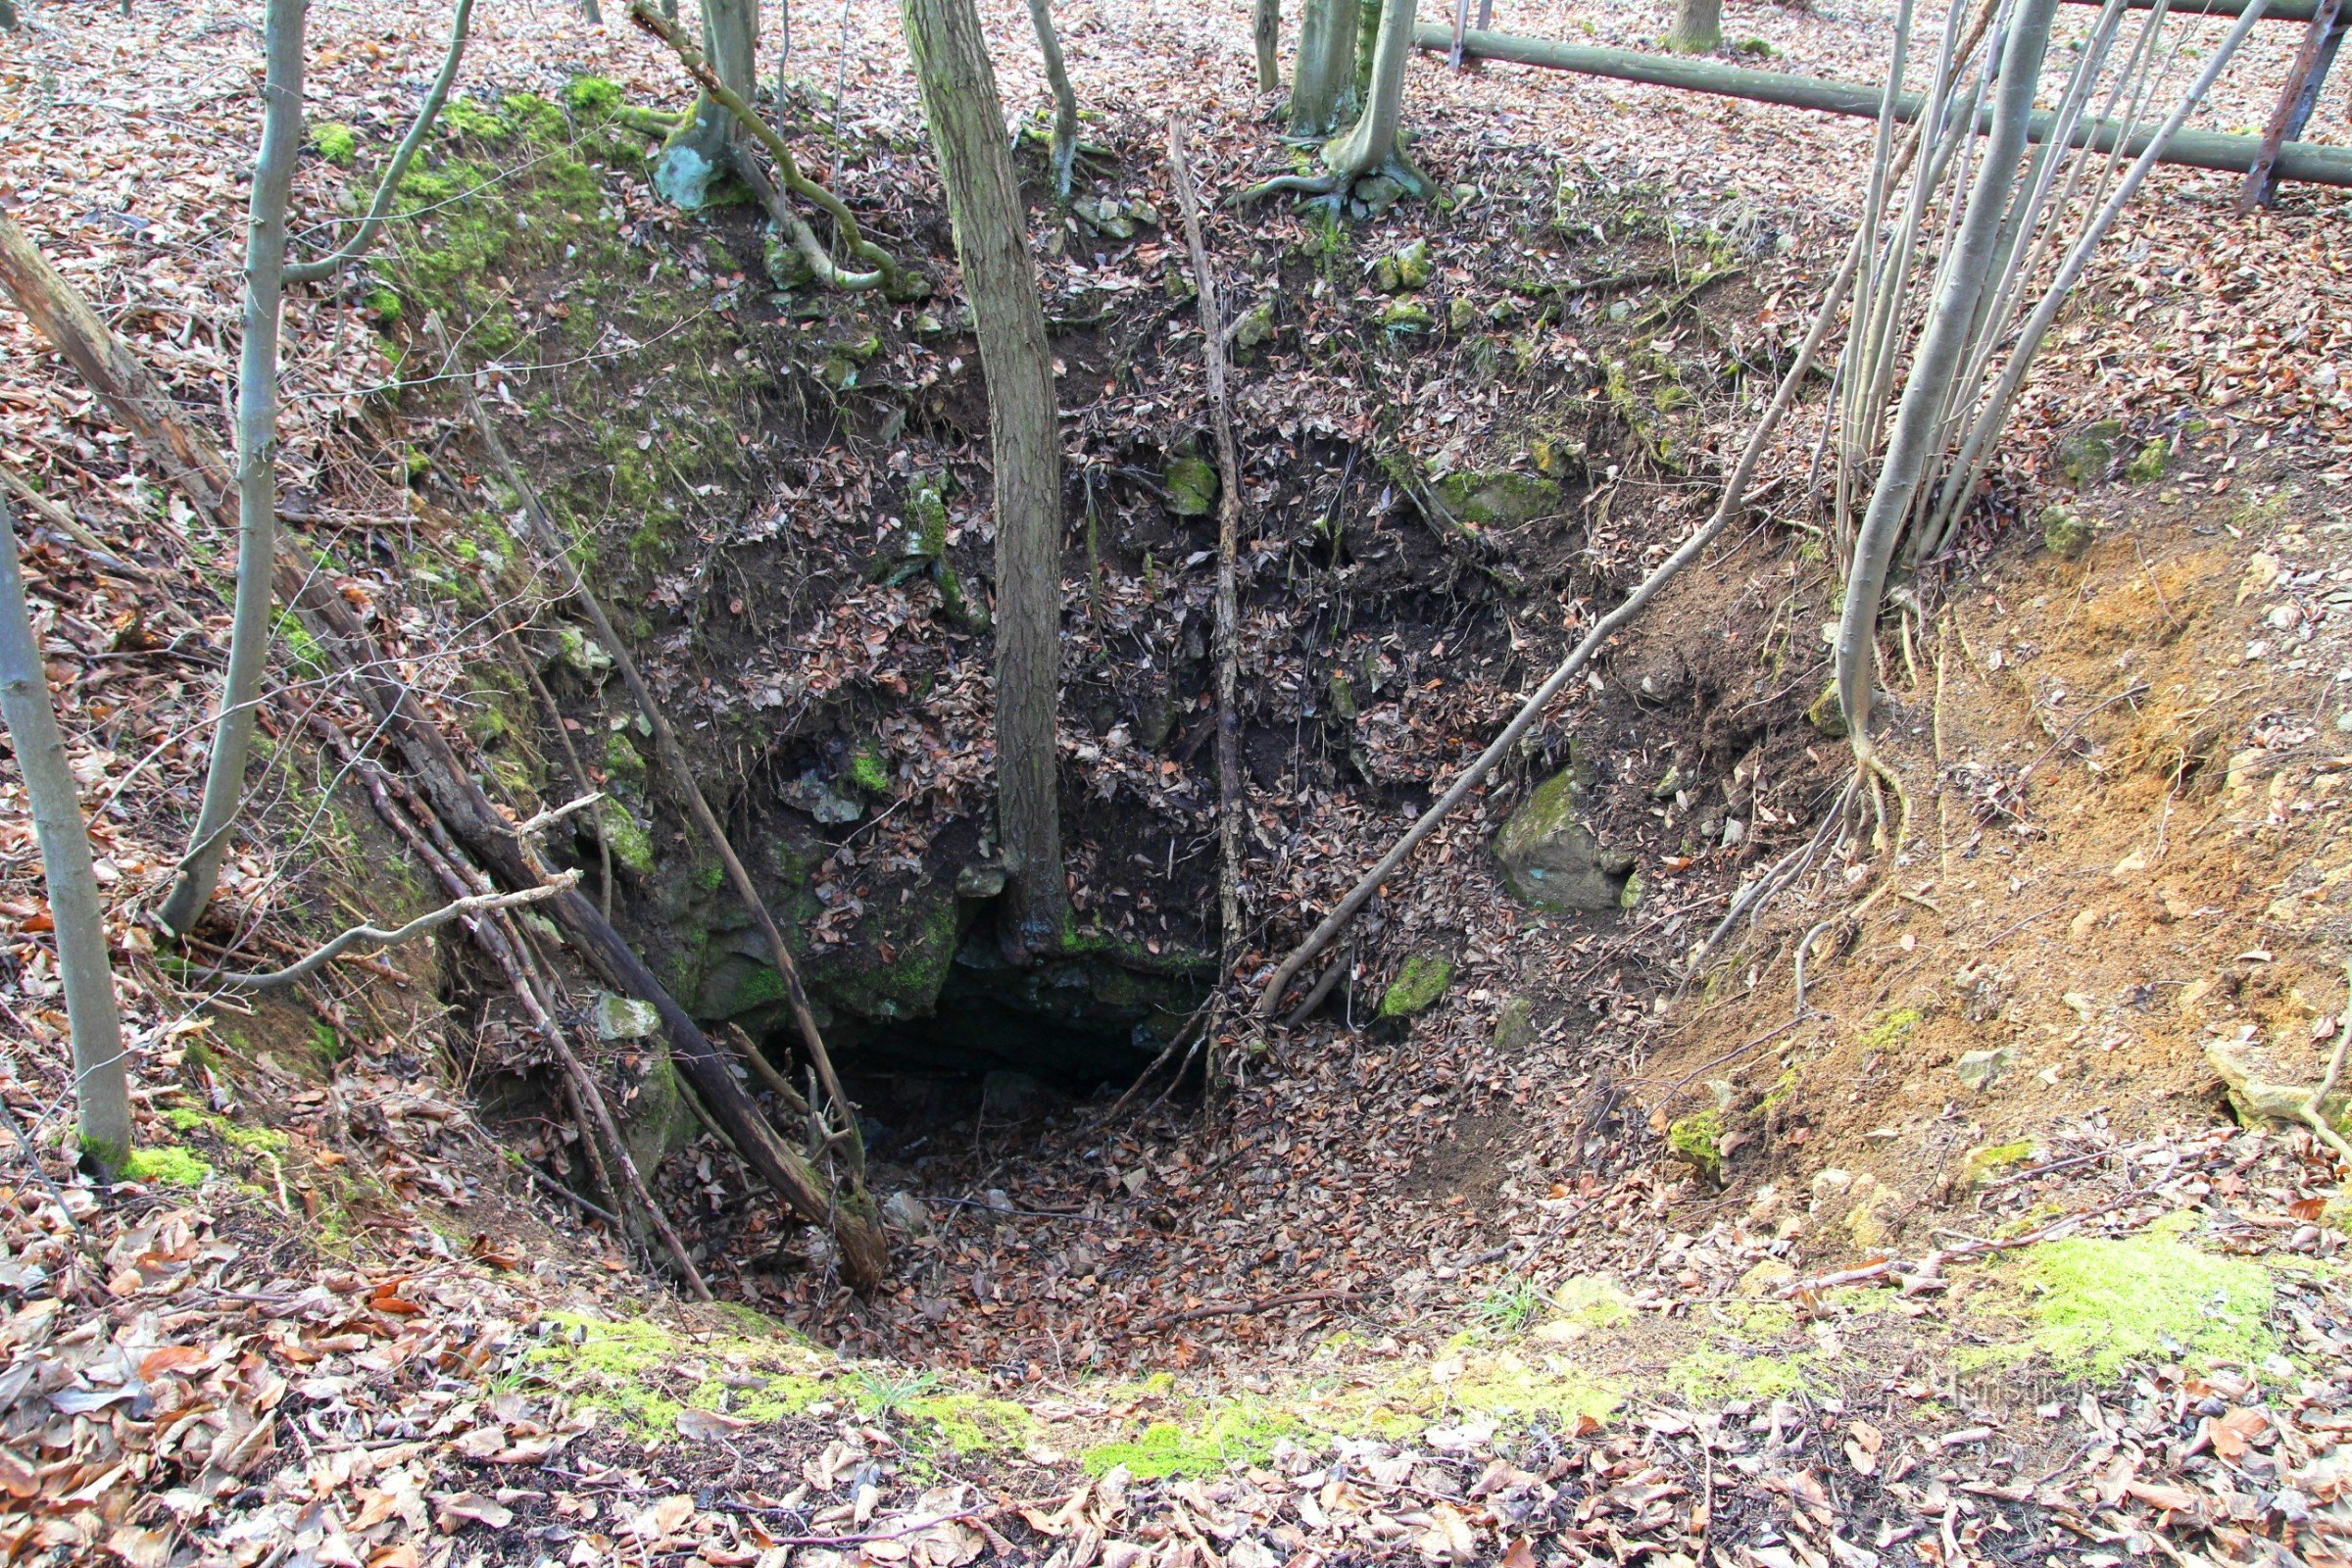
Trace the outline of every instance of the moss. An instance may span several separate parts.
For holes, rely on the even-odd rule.
[[[1864,1049],[1883,1053],[1894,1050],[1925,1020],[1920,1008],[1902,1007],[1890,1011],[1862,1032],[1859,1043]]]
[[[1038,1418],[1021,1404],[967,1393],[912,1398],[905,1403],[904,1412],[918,1439],[953,1455],[1020,1454],[1029,1447],[1041,1428]]]
[[[1480,527],[1516,527],[1559,511],[1562,489],[1554,479],[1505,469],[1489,472],[1454,472],[1438,479],[1433,490],[1441,505],[1456,518]]]
[[[644,758],[623,730],[608,730],[605,745],[605,766],[609,776],[625,780],[635,780],[643,777],[648,767]]]
[[[1710,1182],[1720,1181],[1722,1164],[1721,1143],[1724,1132],[1723,1116],[1720,1110],[1711,1107],[1673,1121],[1667,1129],[1667,1142],[1673,1152]]]
[[[1081,1457],[1086,1470],[1094,1476],[1123,1465],[1134,1479],[1200,1478],[1221,1474],[1235,1465],[1263,1463],[1279,1440],[1305,1430],[1305,1424],[1293,1413],[1251,1401],[1235,1401],[1215,1407],[1191,1424],[1166,1420],[1150,1424],[1133,1440],[1107,1443],[1089,1449]]]
[[[740,1418],[770,1423],[798,1414],[825,1395],[826,1360],[782,1330],[739,1306],[732,1315],[752,1333],[733,1339],[688,1340],[649,1320],[609,1320],[573,1313],[551,1313],[546,1320],[556,1332],[523,1355],[524,1375],[564,1396],[576,1407],[607,1412],[628,1433],[645,1441],[675,1440],[677,1415],[686,1408],[723,1410]],[[726,1378],[707,1377],[687,1389],[678,1369],[722,1360],[738,1368]]]
[[[2072,507],[2061,504],[2048,507],[2041,514],[2043,544],[2051,553],[2067,560],[2077,559],[2089,547],[2094,531],[2091,522]]]
[[[2114,461],[2116,443],[2121,438],[2121,427],[2115,420],[2102,420],[2061,438],[2052,449],[2052,466],[2057,477],[2078,488],[2104,475]]]
[[[606,77],[584,74],[573,77],[563,90],[564,104],[582,117],[595,117],[612,114],[622,106],[625,96],[618,84]]]
[[[311,127],[309,137],[312,146],[325,162],[339,168],[349,169],[356,161],[358,146],[356,134],[349,124],[331,122],[316,123]]]
[[[1633,1314],[1631,1298],[1617,1283],[1601,1276],[1582,1275],[1570,1277],[1552,1292],[1551,1299],[1563,1319],[1590,1329],[1603,1329],[1616,1326],[1630,1320]]]
[[[230,1147],[251,1153],[283,1153],[290,1146],[287,1136],[273,1129],[244,1125],[190,1107],[174,1107],[163,1113],[166,1123],[184,1136],[206,1131]]]
[[[1392,255],[1380,258],[1374,266],[1374,284],[1384,293],[1415,291],[1427,286],[1434,276],[1434,264],[1429,241],[1420,238]]]
[[[861,955],[873,955],[854,970],[824,969],[812,977],[832,1004],[865,1018],[893,1019],[919,1016],[931,1010],[953,963],[957,934],[957,920],[953,893],[936,891],[906,907],[906,916],[878,930],[870,919],[857,950]],[[878,956],[885,950],[893,955],[886,960]]]
[[[1213,465],[1200,457],[1185,455],[1171,458],[1162,473],[1169,510],[1182,516],[1204,515],[1213,510],[1219,487],[1217,472]]]
[[[616,861],[640,878],[651,877],[655,868],[655,858],[650,834],[623,806],[609,799],[600,803],[598,808],[611,853]]]
[[[891,793],[892,780],[887,760],[877,750],[861,746],[850,757],[849,779],[858,789],[870,795],[885,796]]]
[[[1399,1020],[1423,1012],[1438,1001],[1451,980],[1455,966],[1451,960],[1440,955],[1423,953],[1408,957],[1396,977],[1383,994],[1377,1008],[1377,1016],[1384,1020]]]
[[[1435,329],[1436,318],[1427,306],[1412,298],[1398,298],[1390,302],[1380,313],[1378,319],[1381,326],[1393,337],[1428,333]]]
[[[1679,1359],[1668,1369],[1668,1382],[1692,1402],[1719,1403],[1730,1398],[1767,1399],[1788,1397],[1804,1392],[1809,1386],[1807,1370],[1816,1358],[1811,1352],[1781,1356],[1749,1352],[1738,1354],[1716,1347],[1704,1347]]]
[[[510,121],[470,100],[461,96],[453,98],[444,105],[439,122],[442,134],[448,137],[469,136],[489,141],[502,141],[514,134],[516,128]]]
[[[1996,1172],[2022,1163],[2032,1156],[2034,1146],[2030,1142],[2017,1142],[2003,1145],[1983,1147],[1970,1151],[1964,1159],[1960,1179],[1961,1186],[1972,1189],[1980,1185]]]
[[[2013,1312],[2029,1325],[2025,1337],[1963,1357],[1977,1363],[2012,1361],[2036,1352],[2062,1370],[2112,1382],[2133,1361],[2188,1359],[2204,1364],[2257,1362],[2277,1348],[2267,1322],[2275,1297],[2272,1276],[2259,1261],[2212,1254],[2182,1240],[2196,1217],[2178,1211],[2136,1237],[2114,1240],[2071,1237],[2034,1246],[1997,1276],[2023,1298]]]
[[[1804,711],[1805,721],[1824,737],[1832,740],[1846,738],[1849,728],[1833,679]]]
[[[213,1167],[187,1150],[173,1145],[135,1151],[118,1163],[121,1174],[127,1180],[189,1189],[200,1188],[214,1176]]]
[[[2162,478],[2171,467],[2172,454],[2169,444],[2161,439],[2145,443],[2125,469],[2125,478],[2133,483],[2150,483]]]

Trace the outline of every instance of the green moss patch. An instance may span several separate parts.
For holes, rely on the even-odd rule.
[[[579,1314],[556,1313],[547,1318],[553,1332],[523,1357],[524,1374],[566,1397],[576,1407],[604,1411],[628,1433],[648,1442],[676,1440],[678,1414],[687,1409],[710,1410],[756,1423],[771,1423],[800,1413],[824,1396],[825,1358],[791,1338],[780,1326],[766,1325],[768,1336],[693,1340],[647,1320],[606,1320]]]
[[[214,1176],[214,1167],[185,1149],[173,1145],[150,1149],[134,1150],[122,1167],[122,1174],[127,1180],[158,1185],[191,1189],[200,1188]]]
[[[2025,1336],[1963,1358],[1981,1364],[2041,1355],[2061,1369],[2112,1381],[2132,1362],[2154,1358],[2214,1364],[2257,1361],[2277,1348],[2267,1322],[2276,1295],[2271,1275],[2259,1261],[2211,1254],[2182,1239],[2194,1217],[2178,1213],[2138,1236],[2119,1240],[2068,1238],[2029,1248],[1996,1277],[2017,1293],[2017,1302],[2000,1309],[2025,1321]]]
[[[344,123],[328,122],[315,124],[310,128],[309,139],[312,146],[324,161],[339,168],[350,168],[356,160],[358,143],[353,127]]]
[[[1238,1400],[1206,1411],[1191,1422],[1161,1421],[1147,1425],[1135,1439],[1102,1444],[1081,1456],[1087,1472],[1097,1476],[1123,1465],[1135,1479],[1196,1478],[1222,1474],[1232,1465],[1263,1463],[1279,1439],[1304,1431],[1305,1423],[1285,1410]]]
[[[1424,1011],[1438,1001],[1452,978],[1455,966],[1450,959],[1436,954],[1416,954],[1407,959],[1396,979],[1383,994],[1377,1009],[1377,1016],[1384,1020],[1403,1019]]]

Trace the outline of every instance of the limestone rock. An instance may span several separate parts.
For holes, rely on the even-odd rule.
[[[1182,516],[1206,515],[1213,510],[1219,487],[1217,470],[1207,460],[1197,456],[1185,455],[1171,458],[1163,472],[1169,510]]]
[[[1557,911],[1620,908],[1635,861],[1631,855],[1605,848],[1577,818],[1584,791],[1575,763],[1539,787],[1509,819],[1494,840],[1494,853],[1511,892],[1525,903]]]
[[[1977,1093],[1984,1093],[2013,1060],[2013,1052],[2007,1047],[1988,1050],[1978,1050],[1963,1054],[1954,1064],[1953,1071],[1963,1084]]]
[[[2052,553],[2068,560],[2079,558],[2087,548],[2093,536],[2092,524],[2072,507],[2061,504],[2049,507],[2042,513],[2043,541],[2046,548]]]
[[[1429,241],[1421,239],[1389,256],[1381,258],[1374,266],[1374,283],[1382,292],[1393,293],[1415,291],[1427,286],[1435,273]]]
[[[1559,511],[1562,493],[1560,485],[1552,479],[1506,469],[1488,472],[1451,472],[1437,481],[1434,488],[1438,501],[1456,517],[1479,527],[1515,527]]]
[[[652,1037],[661,1030],[661,1014],[651,1004],[601,990],[596,996],[594,1015],[598,1038],[607,1041],[634,1040]]]
[[[1407,959],[1396,979],[1384,993],[1378,1005],[1377,1016],[1384,1020],[1401,1020],[1426,1010],[1438,1001],[1452,978],[1455,966],[1450,959],[1437,954],[1416,954]]]
[[[2062,437],[2051,450],[2052,466],[2058,479],[2078,488],[2102,477],[2113,463],[2122,427],[2114,420],[2103,420]]]
[[[2256,1037],[2233,1042],[2209,1044],[2204,1052],[2209,1064],[2224,1081],[2231,1107],[2241,1124],[2267,1120],[2294,1126],[2307,1126],[2301,1112],[2326,1068],[2321,1053],[2297,1054],[2278,1051]],[[2340,1132],[2352,1137],[2352,1086],[2341,1086],[2320,1107],[2322,1116]]]
[[[1513,996],[1505,999],[1496,1015],[1494,1034],[1494,1045],[1498,1052],[1515,1053],[1526,1051],[1534,1045],[1537,1037],[1530,1001],[1526,997]]]

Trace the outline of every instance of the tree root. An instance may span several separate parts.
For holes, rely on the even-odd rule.
[[[855,218],[833,192],[803,174],[788,145],[743,97],[723,83],[696,46],[642,0],[633,0],[629,14],[633,24],[669,47],[702,91],[728,111],[766,151],[776,166],[778,184],[832,217],[849,254],[869,267],[869,271],[847,271],[823,246],[807,223],[740,152],[736,158],[739,172],[760,193],[772,217],[822,284],[843,291],[893,290],[900,284],[901,269],[887,251],[864,238]]]

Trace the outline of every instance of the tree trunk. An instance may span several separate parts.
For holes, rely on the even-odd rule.
[[[1370,100],[1374,66],[1384,9],[1383,0],[1358,0],[1355,32],[1353,75],[1353,102],[1359,106]]]
[[[131,1152],[132,1133],[123,1047],[101,904],[75,783],[60,737],[37,639],[31,627],[19,564],[13,511],[0,497],[0,718],[4,718],[27,796],[43,865],[72,1040],[77,1130],[82,1152],[110,1178],[122,1169]]]
[[[267,13],[264,126],[253,177],[246,257],[243,330],[236,407],[236,442],[239,549],[227,667],[197,823],[174,883],[158,913],[169,929],[183,935],[193,929],[211,901],[243,797],[244,780],[270,640],[275,516],[274,467],[279,338],[288,198],[303,128],[302,78],[306,0],[271,0]]]
[[[1839,706],[1858,756],[1868,759],[1879,609],[1893,551],[1913,503],[1959,363],[2016,175],[2057,0],[2021,0],[2004,51],[1986,146],[1941,275],[1943,283],[1919,336],[1879,476],[1856,540],[1837,638],[1836,675]]]
[[[0,31],[12,31],[17,29],[20,24],[18,13],[13,0],[0,0]]]
[[[706,92],[663,147],[653,179],[660,193],[681,209],[694,210],[708,202],[711,185],[729,171],[738,128],[729,110]],[[759,22],[758,0],[702,0],[702,52],[721,83],[748,102],[755,91],[756,51]]]
[[[1049,0],[1028,0],[1028,6],[1055,105],[1052,143],[1052,165],[1057,201],[1068,201],[1079,136],[1078,113],[1073,89],[1059,43]]]
[[[1355,44],[1357,0],[1304,0],[1296,61],[1290,113],[1292,133],[1305,137],[1330,134],[1339,124],[1351,74]]]
[[[1058,949],[1066,919],[1066,895],[1058,816],[1055,735],[1058,689],[1061,520],[1060,453],[1053,370],[1019,191],[1004,138],[1003,112],[973,0],[904,0],[905,26],[947,195],[965,292],[970,302],[989,399],[996,519],[996,728],[1000,838],[1008,870],[1006,943],[1038,954]]]
[[[1373,64],[1369,98],[1346,139],[1325,150],[1324,161],[1343,181],[1366,174],[1386,164],[1395,152],[1400,118],[1402,81],[1406,62],[1413,49],[1415,0],[1387,0]]]
[[[1666,41],[1669,47],[1679,52],[1695,54],[1712,52],[1721,45],[1721,20],[1722,0],[1677,0],[1675,19]]]
[[[1252,15],[1258,91],[1274,92],[1280,85],[1279,55],[1281,0],[1254,0]],[[0,6],[6,5],[9,0],[0,0]]]

